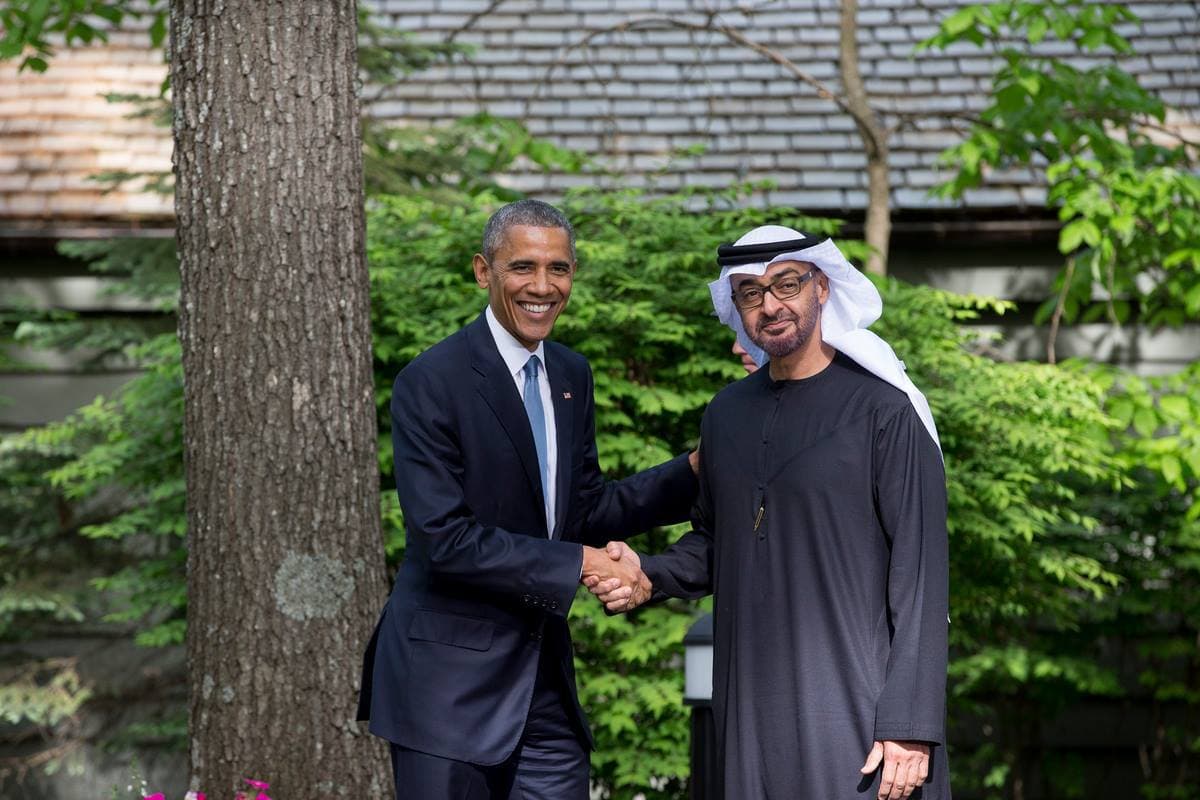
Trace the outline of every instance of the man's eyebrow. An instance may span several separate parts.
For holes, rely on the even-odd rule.
[[[516,258],[508,262],[504,262],[506,266],[519,266],[536,265],[539,260],[532,258]],[[567,260],[555,260],[550,262],[550,265],[555,266],[570,266],[571,262]]]
[[[760,283],[752,278],[743,281],[739,283],[739,287],[747,284],[762,288],[773,280],[791,275],[802,276],[795,268],[788,268],[776,274],[773,279],[769,279],[766,283]],[[764,278],[766,276],[759,276]]]

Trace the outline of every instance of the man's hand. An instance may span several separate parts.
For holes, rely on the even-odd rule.
[[[866,776],[872,773],[883,764],[880,787],[877,796],[878,800],[898,800],[909,797],[915,789],[923,785],[928,775],[930,749],[928,745],[916,742],[889,741],[876,741],[860,771]]]
[[[698,477],[699,473],[700,459],[700,447],[698,446],[696,450],[690,452],[688,456],[689,464],[694,474]]]
[[[610,542],[604,551],[584,546],[584,564],[582,582],[605,606],[609,612],[622,612],[631,610],[649,600],[652,592],[652,584],[640,568],[640,556],[623,542]]]

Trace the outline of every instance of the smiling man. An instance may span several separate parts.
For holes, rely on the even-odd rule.
[[[572,648],[565,620],[581,579],[601,578],[623,585],[639,600],[648,592],[648,582],[631,559],[616,562],[596,546],[658,526],[685,520],[695,497],[694,459],[684,455],[620,482],[603,481],[596,457],[592,374],[584,357],[547,339],[569,299],[576,268],[573,229],[558,210],[540,201],[524,200],[501,208],[490,218],[472,268],[479,286],[487,290],[488,306],[478,319],[417,357],[396,378],[391,404],[396,483],[407,532],[406,557],[365,656],[359,718],[370,718],[370,731],[390,742],[398,797],[428,800],[586,800],[592,738],[576,695]]]
[[[867,329],[883,311],[879,292],[844,257],[832,240],[777,226],[762,226],[717,251],[722,274],[709,286],[717,314],[762,368],[716,394],[702,420],[703,456],[693,530],[662,554],[640,561],[658,596],[693,597],[714,593],[713,711],[726,800],[814,798],[825,800],[949,800],[950,792],[944,733],[947,644],[948,558],[945,479],[935,426],[928,406],[888,344]],[[615,612],[627,609],[630,590],[589,578],[588,583]],[[613,544],[611,553],[629,559],[628,546]]]

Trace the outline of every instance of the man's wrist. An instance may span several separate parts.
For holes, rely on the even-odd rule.
[[[585,545],[581,545],[582,553],[582,560],[580,574],[580,581],[584,576],[594,574],[599,571],[601,564],[597,559],[601,556],[607,559],[607,554],[595,548]]]

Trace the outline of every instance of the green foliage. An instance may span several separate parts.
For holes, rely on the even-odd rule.
[[[369,6],[360,3],[358,10],[358,37],[359,41],[358,66],[364,83],[381,87],[393,85],[412,73],[426,69],[440,62],[473,52],[469,46],[448,42],[425,42],[417,40],[412,34],[379,23],[371,16]]]
[[[1124,692],[1114,671],[1094,657],[1098,632],[1119,624],[1162,632],[1146,638],[1144,686],[1163,703],[1164,714],[1196,688],[1182,668],[1180,645],[1195,628],[1194,593],[1157,594],[1165,584],[1196,585],[1195,534],[1182,519],[1148,509],[1189,508],[1195,500],[1196,374],[1151,381],[1081,366],[999,363],[973,353],[983,344],[963,332],[962,323],[1008,306],[988,299],[958,296],[888,280],[880,283],[887,311],[877,329],[893,344],[928,397],[941,430],[949,481],[952,585],[952,715],[988,719],[998,733],[983,749],[958,763],[980,765],[957,774],[979,791],[997,794],[1019,773],[1030,720],[1053,714],[1077,697]],[[728,351],[732,336],[710,317],[707,289],[716,244],[767,220],[831,232],[836,224],[777,212],[736,209],[736,192],[649,199],[634,192],[582,191],[562,203],[577,227],[580,265],[571,301],[554,335],[588,357],[595,373],[599,448],[604,469],[614,477],[650,466],[694,444],[700,415],[711,393],[743,373]],[[94,504],[120,486],[121,503],[75,526],[74,539],[100,548],[121,543],[138,551],[136,564],[117,564],[96,584],[110,599],[109,618],[138,626],[143,644],[178,641],[183,632],[183,513],[178,345],[166,334],[127,351],[148,370],[117,396],[89,405],[66,421],[12,439],[26,466],[0,472],[14,486],[10,503],[46,474],[38,490],[73,508]],[[681,703],[680,640],[699,609],[675,602],[613,619],[583,595],[572,610],[583,701],[591,712],[600,746],[593,763],[596,780],[613,798],[679,798],[687,775],[687,714]],[[485,220],[504,198],[485,193],[473,199],[383,195],[370,202],[368,224],[382,473],[391,480],[386,409],[395,373],[420,351],[476,316],[487,302],[469,268]],[[402,516],[390,491],[382,508],[390,559],[403,555]],[[663,529],[634,544],[647,552],[661,549],[680,532]],[[138,257],[112,249],[108,269],[131,274]],[[165,277],[152,295],[169,303],[174,287]],[[1154,627],[1168,607],[1184,627]]]
[[[1021,761],[1036,738],[1033,722],[1051,717],[1082,696],[1120,692],[1117,676],[1088,651],[1095,645],[1081,629],[1095,614],[1096,603],[1121,587],[1121,577],[1104,550],[1097,517],[1086,513],[1084,498],[1130,485],[1112,446],[1113,421],[1103,412],[1104,387],[1089,374],[1040,364],[997,362],[972,353],[982,345],[958,327],[989,306],[988,302],[887,281],[882,287],[885,313],[875,329],[891,343],[929,399],[941,436],[947,473],[951,562],[951,649],[949,710],[952,726],[973,718],[992,734],[990,740],[974,753],[952,747],[956,791],[998,798],[1025,768]]]
[[[100,397],[62,422],[28,430],[14,439],[14,447],[58,454],[62,462],[45,472],[46,481],[69,503],[89,503],[120,489],[119,499],[95,519],[79,526],[78,534],[92,540],[122,540],[139,555],[135,560],[91,581],[96,588],[115,592],[125,602],[104,617],[111,622],[151,620],[150,626],[138,633],[138,642],[160,644],[183,641],[182,615],[185,602],[183,582],[185,520],[182,463],[182,378],[177,339],[172,333],[153,338],[131,352],[145,371],[124,386],[114,397]]]
[[[652,201],[635,192],[605,193],[586,191],[571,196],[561,206],[576,226],[579,269],[568,309],[558,322],[554,337],[588,357],[594,371],[598,448],[604,469],[613,477],[651,466],[695,444],[700,414],[715,389],[743,373],[729,353],[731,336],[709,318],[706,280],[711,279],[713,251],[735,231],[763,223],[767,215],[761,210],[730,210],[735,194],[678,196]],[[678,798],[687,772],[687,716],[681,702],[680,641],[695,613],[686,603],[644,610],[630,618],[609,618],[585,592],[572,609],[583,702],[591,714],[599,745],[593,760],[593,777],[616,798]],[[379,197],[372,203],[368,223],[379,400],[381,411],[388,405],[394,374],[418,353],[480,314],[487,297],[475,284],[470,264],[487,218],[503,201],[486,195],[468,203],[447,204],[423,197]],[[831,230],[831,222],[784,215],[783,222],[810,229]],[[640,545],[649,550],[662,549],[679,531],[658,531]],[[696,202],[702,202],[714,213],[696,213]]]
[[[120,28],[127,20],[150,20],[147,43],[156,49],[165,45],[168,31],[168,4],[162,0],[11,0],[0,8],[0,60],[22,57],[21,68],[44,72],[55,52],[50,38],[61,37],[67,47],[107,42],[109,33]],[[357,10],[360,45],[359,66],[364,81],[390,85],[412,72],[427,68],[436,62],[471,51],[469,47],[452,43],[422,43],[410,34],[381,24],[373,19],[367,6],[363,3]],[[121,101],[136,100],[144,103],[152,98],[124,96]],[[151,113],[159,116],[162,107],[157,105]]]
[[[1200,619],[1200,391],[1200,364],[1195,363],[1176,375],[1147,379],[1106,369],[1098,370],[1101,380],[1111,384],[1107,408],[1123,429],[1120,457],[1137,480],[1137,491],[1091,500],[1104,522],[1125,576],[1125,589],[1111,603],[1112,622],[1101,634],[1119,633],[1135,650],[1139,693],[1149,696],[1154,738],[1143,746],[1144,796],[1150,800],[1200,797]]]
[[[59,622],[83,622],[84,616],[79,608],[78,600],[69,593],[63,591],[42,581],[25,583],[6,582],[0,590],[0,635],[15,636],[27,632],[14,624],[20,617],[28,615],[47,615]]]
[[[103,743],[104,749],[110,752],[130,752],[148,746],[155,746],[183,752],[187,750],[187,717],[186,708],[171,709],[164,717],[156,721],[138,722],[126,726]]]
[[[519,159],[530,165],[570,172],[580,170],[587,161],[580,155],[531,136],[520,122],[481,113],[459,119],[440,127],[395,126],[368,119],[364,120],[364,172],[368,194],[416,194],[448,200],[487,192],[508,199],[516,199],[520,194],[495,182],[495,176],[514,165]]]
[[[576,646],[576,666],[581,704],[588,710],[598,748],[592,757],[592,777],[607,788],[612,798],[673,798],[683,796],[689,769],[688,747],[690,736],[687,712],[683,705],[683,676],[680,667],[683,637],[698,613],[692,606],[674,603],[642,609],[630,615],[608,616],[589,594],[582,589],[571,611],[571,627]],[[709,611],[712,602],[706,600],[702,607]]]
[[[38,72],[44,72],[55,51],[51,39],[61,36],[66,46],[106,42],[110,31],[118,28],[126,18],[150,18],[149,37],[153,47],[161,46],[166,38],[167,3],[162,0],[140,0],[136,3],[125,0],[110,2],[103,0],[13,0],[0,7],[0,60],[21,57],[21,70],[28,68]]]
[[[921,46],[943,48],[966,42],[998,52],[1000,60],[989,105],[979,114],[964,142],[944,152],[943,163],[956,173],[937,193],[954,198],[983,182],[990,171],[1019,166],[1045,170],[1049,202],[1064,223],[1058,246],[1070,265],[1059,277],[1056,294],[1044,303],[1038,315],[1042,321],[1057,313],[1068,322],[1105,318],[1118,325],[1137,319],[1152,325],[1177,325],[1200,318],[1200,251],[1195,234],[1200,227],[1200,178],[1194,170],[1198,147],[1164,126],[1167,109],[1157,96],[1141,87],[1114,59],[1132,48],[1113,26],[1137,20],[1124,5],[1092,5],[1081,0],[1007,1],[962,8],[942,21],[940,31]],[[1078,68],[1062,58],[1039,55],[1035,45],[1053,38],[1101,60],[1094,66]]]
[[[0,638],[18,638],[33,631],[33,621],[47,618],[60,621],[79,619],[79,598],[65,587],[64,577],[74,571],[64,565],[77,562],[78,556],[62,563],[58,560],[70,549],[62,540],[70,535],[65,530],[70,524],[63,499],[44,479],[44,473],[62,462],[58,456],[44,448],[28,448],[20,445],[11,436],[0,439],[0,516],[6,523],[0,530]]]
[[[0,720],[13,725],[28,721],[43,727],[52,728],[71,718],[91,693],[82,685],[73,662],[68,659],[51,659],[29,665],[23,665],[14,672],[5,675],[0,684]]]
[[[1077,510],[1086,491],[1103,492],[1130,484],[1112,447],[1113,420],[1103,411],[1104,387],[1091,374],[1041,365],[1000,363],[970,353],[975,342],[959,328],[982,310],[1004,310],[1005,305],[892,282],[881,284],[887,311],[878,329],[894,344],[935,409],[945,449],[951,509],[954,673],[957,707],[970,709],[995,702],[998,695],[1058,708],[1082,694],[1111,694],[1120,690],[1114,674],[1081,655],[1079,630],[1100,598],[1110,597],[1121,578],[1100,551],[1097,518]],[[743,373],[728,351],[731,334],[710,318],[707,288],[716,244],[769,219],[810,229],[831,230],[834,224],[772,212],[731,210],[732,194],[677,196],[651,201],[633,192],[602,194],[585,190],[562,203],[577,229],[580,266],[570,304],[554,336],[588,356],[595,373],[599,449],[604,467],[614,476],[650,466],[693,444],[701,410],[714,391]],[[599,747],[593,763],[595,778],[614,797],[678,797],[685,772],[686,715],[680,701],[679,642],[696,612],[684,603],[646,609],[628,618],[607,618],[595,603],[582,596],[572,609],[583,698],[594,718]],[[495,201],[451,206],[418,198],[379,198],[371,213],[369,238],[376,312],[381,404],[385,403],[392,373],[417,353],[478,314],[485,302],[468,268],[479,232]],[[637,546],[658,551],[678,532],[657,531]],[[1016,749],[1015,739],[999,748],[1008,758]]]

